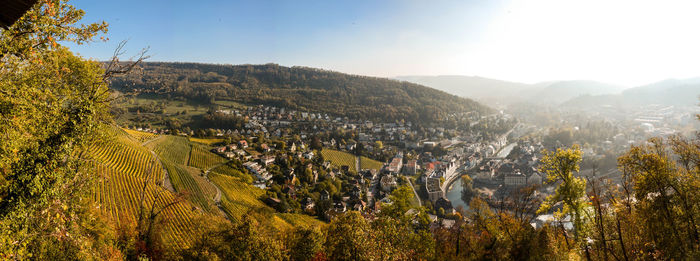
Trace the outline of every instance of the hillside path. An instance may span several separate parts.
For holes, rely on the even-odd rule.
[[[409,184],[412,189],[415,196],[418,202],[420,208],[421,206],[422,208],[422,203],[421,199],[417,193],[411,181],[411,179],[407,178],[406,179],[408,180]]]
[[[153,139],[151,139],[142,143],[141,145],[144,146],[151,142],[164,138],[167,135],[159,135],[159,136]]]
[[[204,171],[204,176],[207,182],[208,182],[214,186],[217,192],[213,200],[221,213],[223,217],[224,217],[228,220],[230,220],[229,216],[228,215],[224,210],[222,205],[221,204],[221,197],[222,193],[219,187],[213,182],[209,179],[209,173],[211,170],[223,165],[227,164],[229,161],[225,161],[227,162],[220,163],[213,166]]]
[[[215,203],[219,204],[221,200],[221,191],[216,184],[212,182],[209,178],[209,173],[211,170],[223,165],[224,165],[229,162],[227,160],[226,162],[220,163],[215,165],[204,171],[205,175],[204,176],[206,180],[216,188],[217,192],[216,196],[214,198]]]
[[[356,168],[356,173],[358,173],[359,174],[361,170],[360,168],[361,164],[360,165],[361,158],[360,156],[356,156],[355,163],[356,167],[355,170]]]
[[[211,170],[229,162],[227,160],[226,162],[220,163],[213,166],[206,170],[205,171],[205,180],[214,186],[217,192],[213,200],[214,200],[218,210],[221,212],[222,216],[228,220],[230,220],[229,216],[226,213],[220,203],[221,201],[221,197],[222,193],[219,187],[214,183],[210,180],[208,175]],[[161,165],[160,159],[154,151],[149,149],[149,150],[156,159],[158,163],[164,171],[163,187],[172,192],[175,193],[174,187],[172,185],[170,181],[168,171]],[[166,135],[162,135],[141,144],[145,147],[146,144],[159,139]]]
[[[174,187],[172,185],[170,181],[169,176],[167,169],[164,168],[160,160],[160,159],[154,151],[150,150],[149,150],[152,154],[154,158],[155,158],[157,163],[161,168],[164,174],[162,182],[162,186],[166,189],[174,193],[175,193]]]

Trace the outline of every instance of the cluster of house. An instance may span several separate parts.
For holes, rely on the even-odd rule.
[[[348,196],[344,196],[339,200],[334,200],[330,209],[328,209],[325,213],[327,219],[332,219],[336,216],[344,213],[348,211],[355,211],[362,212],[366,210],[368,206],[366,202],[361,199],[361,190],[360,186],[354,186]],[[326,200],[330,199],[328,192],[324,190],[321,194],[320,200]],[[302,206],[306,208],[309,206],[304,206],[302,202]],[[311,200],[310,197],[307,201]]]
[[[262,166],[256,162],[252,161],[248,161],[243,164],[244,167],[251,173],[256,176],[257,180],[254,184],[257,187],[265,189],[265,182],[269,181],[272,177],[272,175]]]
[[[254,134],[261,132],[278,137],[283,137],[290,134],[281,130],[292,128],[303,140],[322,131],[340,128],[357,132],[357,141],[341,144],[334,140],[324,141],[323,147],[345,150],[353,150],[361,142],[365,149],[374,150],[374,141],[382,141],[390,143],[402,143],[406,148],[417,149],[426,146],[437,146],[448,147],[459,142],[455,140],[430,141],[443,138],[447,132],[452,130],[441,127],[429,127],[421,130],[426,133],[419,133],[417,126],[409,122],[399,122],[377,123],[367,120],[352,120],[347,117],[333,117],[327,114],[320,113],[304,112],[269,106],[258,105],[249,107],[244,110],[219,110],[220,113],[233,114],[247,119],[246,129],[239,134]],[[462,112],[448,115],[447,117],[462,120],[466,120],[474,124],[485,118],[503,117],[507,118],[511,115],[495,114],[481,117],[475,112]],[[491,155],[506,143],[505,136],[492,141]],[[419,139],[426,134],[430,139]],[[471,133],[475,137],[481,135]],[[474,137],[463,137],[468,139]]]
[[[423,175],[422,174],[419,181],[423,182],[428,195],[429,200],[434,204],[440,199],[445,197],[445,193],[446,187],[450,182],[456,178],[458,178],[460,173],[457,170],[461,163],[457,158],[450,158],[443,161],[435,161],[427,163]]]
[[[543,148],[541,144],[534,145],[526,141],[520,143],[517,148],[520,152],[516,158],[512,159],[492,159],[480,166],[473,178],[475,181],[487,184],[502,185],[508,188],[515,188],[530,185],[540,185],[543,181],[543,174],[537,170],[537,166],[539,157],[539,153]]]
[[[132,128],[128,127],[126,128],[138,131],[151,133],[156,134],[168,134],[170,131],[166,129],[155,129],[139,127],[134,127]]]
[[[377,123],[367,120],[362,121],[352,120],[347,117],[333,117],[327,114],[319,113],[304,112],[271,106],[250,106],[244,110],[222,109],[216,112],[242,117],[247,120],[243,130],[215,130],[217,136],[230,135],[254,135],[261,132],[273,137],[285,137],[291,134],[284,131],[291,129],[303,139],[310,137],[323,131],[340,128],[357,132],[357,141],[349,141],[343,144],[332,139],[323,142],[323,147],[344,150],[353,150],[361,142],[367,150],[374,150],[374,141],[403,142],[411,148],[417,148],[421,145],[420,141],[411,139],[411,137],[418,137],[418,131],[411,122],[385,123]],[[446,129],[442,128],[428,128],[427,130],[431,136],[440,137]]]
[[[362,212],[366,214],[378,212],[381,207],[381,204],[372,204],[371,201],[374,200],[373,192],[369,190],[367,192],[367,199],[371,200],[366,202],[362,195],[363,189],[368,189],[376,185],[376,183],[379,177],[379,171],[375,169],[362,169],[357,177],[346,176],[345,178],[349,186],[351,186],[350,192],[337,200],[333,200],[331,208],[324,213],[327,219],[331,219],[336,216],[351,210]],[[323,200],[330,200],[329,193],[325,190],[321,192],[320,199]],[[384,200],[389,200],[386,193],[380,193]],[[303,202],[302,202],[302,207],[307,208],[310,207]],[[312,202],[311,198],[307,198],[305,202]],[[393,185],[395,188],[395,179]]]
[[[258,152],[249,148],[247,140],[241,140],[235,143],[217,147],[212,150],[213,152],[230,159],[236,158],[244,162],[243,165],[246,169],[256,177],[254,185],[262,189],[266,188],[266,184],[273,176],[264,168],[275,162],[276,158],[272,153],[274,149],[266,143],[260,144],[261,153]],[[299,158],[312,159],[315,157],[314,152],[307,149],[306,143],[299,141],[295,142],[289,142],[287,153],[288,153]],[[326,163],[323,165],[327,168],[330,163]],[[254,141],[257,137],[251,137]],[[291,175],[294,175],[293,169]]]
[[[213,149],[213,153],[214,152],[223,156],[230,159],[234,158],[241,157],[245,158],[247,154],[245,150],[244,149],[248,148],[248,144],[246,140],[242,140],[235,144],[229,144],[224,146],[220,146]]]

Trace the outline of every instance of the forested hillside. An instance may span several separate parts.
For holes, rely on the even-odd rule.
[[[143,73],[132,74],[112,81],[111,88],[125,92],[162,93],[173,99],[183,99],[208,103],[217,100],[226,100],[249,104],[262,104],[304,111],[321,112],[333,115],[361,119],[401,120],[432,123],[441,122],[449,113],[470,111],[491,112],[489,108],[469,99],[463,98],[416,84],[381,78],[351,75],[325,70],[303,67],[286,67],[275,64],[255,65],[219,65],[211,64],[151,62],[142,64]]]

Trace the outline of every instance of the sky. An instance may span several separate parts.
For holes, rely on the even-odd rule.
[[[140,49],[148,47],[151,61],[171,61],[228,64],[252,64],[275,63],[286,66],[307,66],[354,74],[384,77],[412,75],[460,75],[477,76],[528,83],[557,80],[594,80],[631,87],[671,78],[687,78],[700,76],[697,69],[700,58],[700,35],[696,32],[700,21],[700,1],[588,0],[573,0],[395,1],[264,0],[236,1],[125,0],[115,1],[73,0],[73,5],[87,12],[82,22],[106,21],[110,24],[107,41],[78,46],[70,44],[71,49],[86,57],[101,60],[108,60],[120,41],[128,40],[126,54],[136,54]]]

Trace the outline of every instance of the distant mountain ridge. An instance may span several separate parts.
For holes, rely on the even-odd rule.
[[[480,100],[489,101],[499,99],[503,99],[507,100],[516,98],[517,93],[531,87],[529,85],[521,83],[504,81],[475,76],[447,75],[441,76],[404,76],[396,77],[396,79],[415,83],[427,86],[459,96]]]
[[[528,84],[498,80],[474,76],[467,76],[448,75],[444,76],[404,76],[396,77],[396,79],[417,83],[431,87],[464,97],[467,97],[486,102],[496,102],[505,103],[526,102],[540,104],[559,105],[573,98],[584,95],[595,95],[612,94],[621,92],[624,88],[619,86],[592,81],[579,80],[573,81],[557,81],[532,84]]]
[[[568,106],[577,106],[581,108],[599,106],[633,107],[648,104],[652,104],[682,106],[697,106],[700,96],[700,78],[691,78],[687,79],[669,79],[650,84],[632,88],[626,89],[622,93],[613,95],[581,96],[570,100]]]

